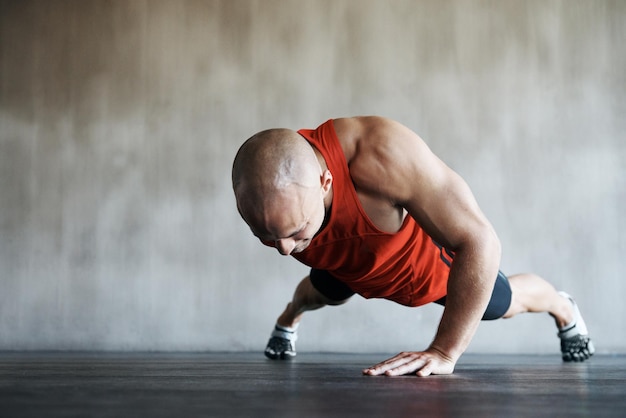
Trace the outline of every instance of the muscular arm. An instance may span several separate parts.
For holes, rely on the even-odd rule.
[[[500,261],[500,244],[495,232],[479,208],[467,184],[453,171],[437,158],[417,135],[407,128],[395,122],[381,118],[359,118],[348,121],[359,135],[354,142],[354,151],[350,161],[351,174],[357,187],[373,195],[389,200],[392,204],[405,208],[431,237],[456,253],[450,272],[446,305],[436,336],[428,349],[422,352],[402,353],[395,357],[366,370],[366,374],[404,374],[416,371],[420,375],[452,373],[457,360],[466,349],[475,333],[489,300]]]

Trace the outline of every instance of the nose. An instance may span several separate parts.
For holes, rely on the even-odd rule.
[[[295,248],[296,244],[295,240],[291,239],[281,239],[276,241],[275,242],[275,246],[281,255],[286,255],[284,256],[290,255]]]

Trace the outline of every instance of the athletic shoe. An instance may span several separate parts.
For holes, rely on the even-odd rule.
[[[282,327],[277,324],[271,334],[271,337],[268,342],[265,352],[266,357],[276,360],[277,359],[283,359],[281,360],[291,359],[296,356],[295,343],[297,339],[297,331],[296,333],[297,326],[294,328],[288,328]]]
[[[287,360],[291,359],[296,356],[295,344],[291,341],[287,339],[279,337],[273,336],[269,340],[267,346],[265,350],[265,356],[271,359],[275,360],[279,359],[283,360]]]
[[[563,361],[568,362],[581,362],[587,360],[594,354],[595,350],[592,342],[588,336],[578,335],[577,336],[565,339],[561,339],[561,349]]]
[[[563,362],[581,362],[588,359],[594,354],[595,350],[593,343],[589,337],[586,325],[580,313],[578,306],[571,296],[564,292],[558,292],[561,296],[567,299],[571,302],[573,308],[574,318],[571,323],[559,331],[558,335],[561,340],[561,349]]]

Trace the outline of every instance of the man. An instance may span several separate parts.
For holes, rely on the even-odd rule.
[[[433,342],[423,351],[405,352],[364,370],[366,375],[450,374],[474,335],[481,319],[508,318],[523,312],[547,312],[553,317],[559,330],[563,361],[584,361],[595,352],[583,320],[573,299],[536,275],[524,274],[507,277],[499,272],[500,243],[492,227],[478,206],[467,184],[431,152],[425,143],[413,132],[397,122],[382,117],[357,117],[329,120],[315,130],[272,129],[255,134],[241,146],[233,164],[232,181],[239,212],[252,231],[264,244],[275,247],[282,255],[291,255],[311,268],[311,273],[300,282],[291,301],[279,317],[265,352],[268,357],[285,359],[295,355],[296,330],[304,312],[346,302],[355,292],[367,298],[384,298],[409,306],[417,306],[432,302],[444,305],[444,311]]]

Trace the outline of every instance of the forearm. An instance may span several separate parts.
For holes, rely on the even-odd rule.
[[[490,299],[500,262],[500,244],[495,234],[490,233],[486,239],[482,239],[479,244],[467,245],[457,251],[450,272],[448,283],[448,294],[446,298],[446,306],[438,330],[430,348],[436,350],[455,363],[469,345],[476,331]]]

